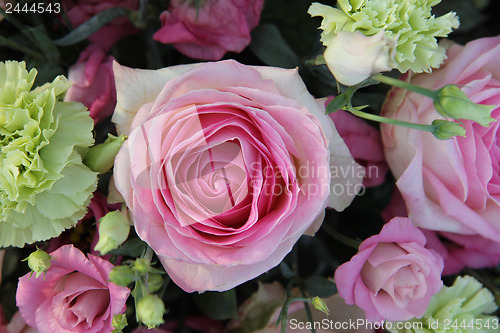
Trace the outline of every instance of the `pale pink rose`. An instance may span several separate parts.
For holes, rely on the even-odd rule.
[[[442,287],[441,274],[443,267],[443,259],[435,252],[425,248],[426,239],[422,232],[407,218],[397,217],[385,224],[380,233],[363,241],[359,247],[358,253],[348,262],[340,266],[335,273],[335,280],[339,293],[347,304],[355,304],[364,310],[368,321],[379,322],[383,320],[398,321],[403,321],[416,317],[421,317],[425,312],[431,298]]]
[[[309,94],[297,71],[278,68],[246,66],[232,61],[176,66],[155,71],[135,70],[115,64],[118,103],[113,118],[120,134],[127,134],[128,138],[115,159],[114,172],[115,185],[122,195],[131,212],[138,235],[154,249],[170,277],[185,291],[228,290],[263,273],[280,263],[302,234],[315,232],[321,224],[327,205],[340,210],[348,206],[360,188],[363,176],[329,117],[325,115],[324,102],[319,103]],[[337,173],[331,178],[330,168],[346,170],[347,174]]]
[[[382,145],[380,132],[360,118],[355,116],[348,112],[343,110],[338,110],[330,115],[340,135],[345,142],[356,161],[365,168],[365,174],[363,184],[366,187],[378,186],[384,183],[388,168],[385,158]],[[327,103],[332,100],[328,99]]]
[[[478,39],[463,46],[453,44],[447,51],[447,59],[441,67],[430,74],[412,75],[410,83],[433,89],[449,84],[457,84],[462,90],[474,102],[487,105],[497,105],[491,116],[498,120],[488,128],[468,120],[461,120],[466,130],[466,137],[455,137],[450,140],[437,140],[429,133],[398,126],[382,124],[382,135],[387,161],[397,181],[397,185],[402,194],[413,223],[420,227],[438,231],[472,236],[479,235],[500,244],[500,131],[500,37]],[[429,124],[440,115],[434,110],[432,99],[401,89],[392,89],[381,112],[384,116],[404,121]],[[403,78],[408,81],[409,76]]]
[[[63,0],[63,5],[65,9],[67,16],[74,28],[79,26],[94,16],[108,9],[116,7],[121,7],[127,9],[134,10],[138,9],[139,0],[80,0],[75,2],[74,0]],[[105,26],[100,29],[88,38],[92,42],[101,46],[106,52],[119,40],[138,31],[132,24],[127,17],[118,17]]]
[[[206,60],[220,60],[226,52],[241,52],[251,41],[250,31],[257,26],[265,0],[216,0],[200,1],[200,6],[198,10],[194,1],[172,0],[168,11],[164,11],[160,17],[162,21],[162,28],[157,31],[153,37],[157,41],[167,44],[173,44],[177,50],[188,57]]]
[[[128,288],[115,285],[107,280],[113,264],[89,253],[88,258],[79,250],[70,245],[66,245],[49,254],[53,257],[51,261],[52,265],[45,275],[37,278],[31,277],[29,273],[19,279],[16,300],[22,316],[28,325],[35,328],[41,333],[109,333],[111,329],[112,317],[125,311],[125,303],[129,294]]]
[[[66,93],[64,100],[79,102],[85,105],[90,112],[90,116],[94,119],[95,124],[106,118],[111,116],[116,105],[116,93],[112,65],[114,57],[106,55],[99,46],[92,44],[81,53],[77,63],[72,66],[69,70],[68,77],[72,84]]]

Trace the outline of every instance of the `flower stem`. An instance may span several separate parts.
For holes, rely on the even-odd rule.
[[[381,116],[364,112],[357,109],[353,107],[348,106],[348,111],[357,116],[361,118],[378,122],[391,124],[405,127],[433,133],[434,128],[432,125],[428,125],[409,122],[388,118]]]
[[[15,50],[20,51],[33,57],[41,60],[45,59],[41,54],[26,47],[16,43],[2,36],[0,36],[0,44],[3,44]]]
[[[385,84],[393,86],[402,88],[428,97],[434,99],[437,97],[438,93],[437,91],[425,88],[415,85],[409,83],[401,80],[392,78],[381,74],[376,74],[371,77],[372,79]]]
[[[361,242],[358,241],[352,238],[346,236],[340,233],[326,224],[323,224],[322,228],[332,237],[336,240],[356,250],[358,250],[359,246]]]

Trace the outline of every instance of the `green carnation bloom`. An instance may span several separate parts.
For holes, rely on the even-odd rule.
[[[397,69],[403,73],[410,69],[415,72],[429,72],[440,65],[446,57],[444,48],[439,46],[435,37],[446,37],[455,28],[459,27],[459,20],[455,13],[451,12],[439,17],[431,16],[431,8],[442,0],[338,0],[338,9],[318,3],[313,3],[308,11],[311,16],[322,16],[323,20],[320,29],[323,30],[321,40],[326,47],[338,31],[347,31],[351,32],[358,31],[368,36],[372,36],[383,29],[388,40],[397,40],[395,59]]]
[[[56,98],[69,88],[69,82],[61,75],[53,81],[31,91],[37,72],[34,68],[29,73],[24,62],[9,61],[0,65],[0,247],[11,246],[18,246],[58,236],[62,231],[73,226],[85,215],[87,206],[97,183],[97,174],[82,164],[82,157],[94,142],[92,135],[93,122],[83,104],[61,102]]]
[[[493,313],[497,308],[493,294],[474,278],[470,276],[458,277],[451,287],[444,286],[440,291],[433,296],[424,316],[419,319],[413,319],[406,322],[390,323],[392,328],[387,330],[391,332],[408,333],[459,333],[475,333],[498,332],[500,331],[499,317],[487,315]],[[407,328],[401,329],[393,329],[399,326]]]

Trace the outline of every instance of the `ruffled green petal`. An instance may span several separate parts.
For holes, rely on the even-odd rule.
[[[52,82],[31,90],[37,72],[34,68],[28,73],[23,62],[0,63],[0,246],[19,246],[57,236],[64,230],[73,226],[85,215],[86,209],[97,182],[97,173],[93,172],[82,163],[82,157],[94,141],[92,136],[93,122],[84,106],[80,104],[60,102],[58,98],[69,86],[68,81],[61,75]]]

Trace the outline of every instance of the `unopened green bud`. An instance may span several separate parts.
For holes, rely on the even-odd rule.
[[[133,271],[140,275],[144,275],[150,271],[151,269],[150,262],[143,258],[137,258],[134,263],[132,267]]]
[[[324,300],[317,296],[311,300],[311,304],[318,310],[321,311],[327,315],[329,314],[329,310],[327,305]]]
[[[159,297],[155,295],[146,295],[137,302],[136,311],[138,320],[148,327],[149,330],[156,327],[163,323],[164,323],[163,316],[166,312],[163,301]]]
[[[125,314],[116,314],[113,316],[112,323],[112,327],[114,328],[112,331],[112,333],[121,333],[124,328],[128,325],[127,319]]]
[[[37,278],[43,273],[45,274],[51,265],[51,256],[44,251],[37,248],[37,250],[29,255],[24,261],[28,261],[28,266],[32,271],[30,277],[34,273],[36,273],[35,278]]]
[[[461,125],[455,122],[439,119],[437,119],[432,122],[433,130],[432,132],[435,137],[441,140],[449,139],[455,136],[460,136],[465,137],[466,131]]]
[[[109,274],[109,280],[113,283],[120,286],[127,286],[134,281],[138,279],[137,278],[132,271],[129,266],[123,265],[119,266],[117,266],[113,268]]]
[[[92,170],[101,174],[106,172],[110,170],[114,164],[114,160],[117,154],[127,137],[124,135],[117,137],[111,134],[108,134],[108,138],[102,143],[90,148],[85,157],[83,162]]]
[[[113,211],[106,214],[100,221],[98,231],[99,229],[99,239],[94,249],[104,255],[110,251],[115,249],[123,243],[127,238],[129,233],[130,227],[129,221],[126,213],[119,211]]]
[[[496,120],[490,116],[495,106],[491,105],[482,105],[472,102],[461,89],[454,85],[447,85],[438,90],[437,97],[434,98],[434,105],[438,113],[446,117],[449,117],[455,119],[465,119],[474,121],[487,128],[490,124]]]
[[[163,284],[164,280],[161,274],[155,273],[150,273],[148,276],[147,286],[150,293],[154,293],[160,290]]]

